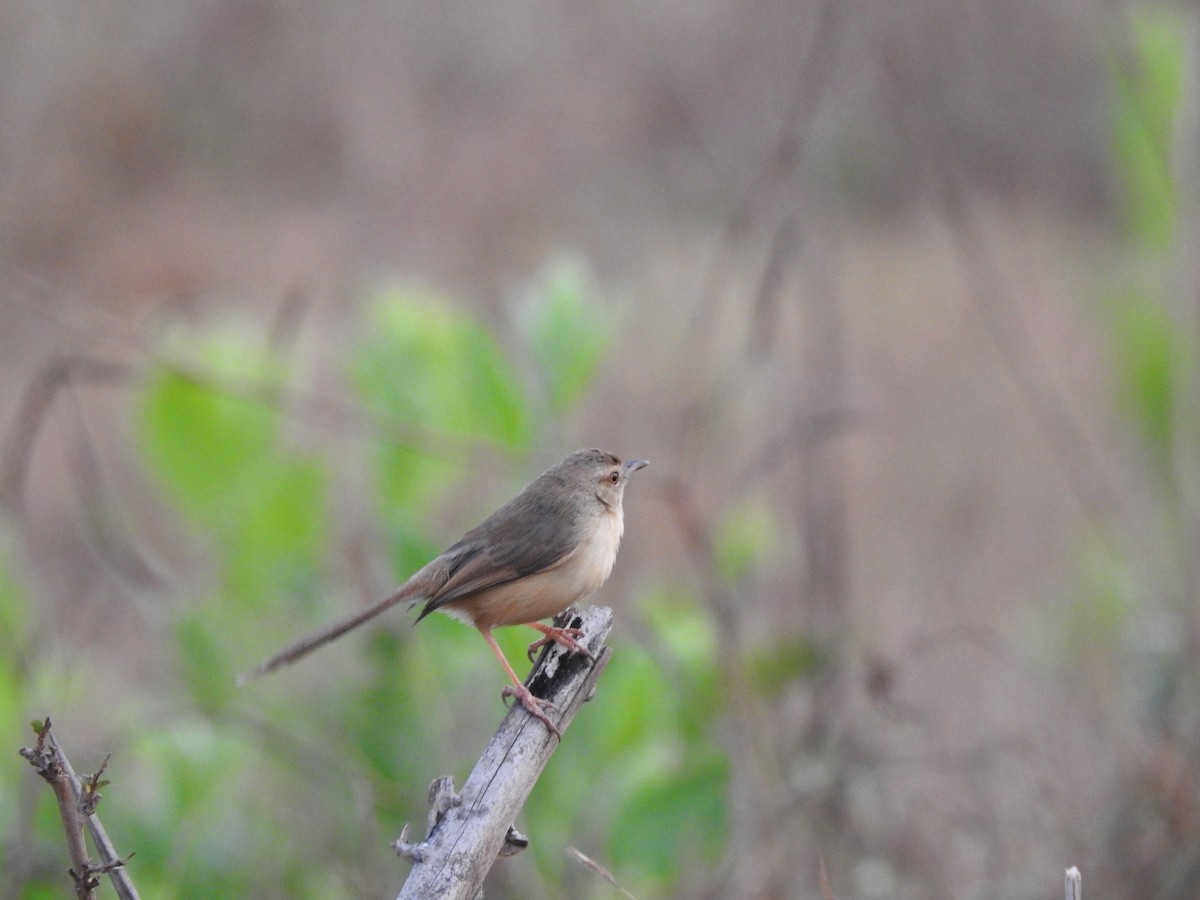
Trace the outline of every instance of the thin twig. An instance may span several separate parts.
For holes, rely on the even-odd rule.
[[[920,91],[912,87],[903,61],[895,51],[884,53],[896,100],[890,105],[899,112],[899,122],[914,145],[940,201],[952,247],[967,278],[971,295],[985,330],[1063,474],[1066,482],[1089,518],[1098,522],[1111,520],[1121,507],[1118,491],[1088,436],[1062,395],[1055,388],[1019,319],[1015,292],[986,237],[978,216],[969,199],[961,164],[942,120],[927,106]]]
[[[131,367],[120,363],[80,356],[54,359],[42,367],[26,387],[0,461],[0,505],[20,512],[23,485],[32,460],[37,439],[61,390],[78,379],[99,384],[124,383],[132,373]]]
[[[807,577],[800,601],[814,611],[815,638],[822,642],[844,632],[850,552],[846,449],[842,443],[829,440],[798,441],[796,447],[804,477],[801,482],[798,516],[802,527]],[[804,293],[804,310],[807,338],[804,353],[804,406],[811,415],[837,414],[848,407],[848,360],[842,299],[827,270],[822,253],[814,253],[808,268],[812,288]]]
[[[768,157],[727,221],[706,277],[694,315],[695,327],[708,319],[718,293],[718,287],[730,263],[734,251],[754,221],[758,208],[780,182],[790,177],[800,161],[809,136],[811,123],[819,110],[840,45],[840,17],[847,17],[853,4],[840,0],[826,0],[817,14],[817,21],[796,78],[796,90],[785,113]]]
[[[154,564],[149,555],[137,546],[136,536],[128,521],[128,508],[120,504],[118,495],[112,488],[112,479],[106,476],[96,441],[91,433],[85,411],[87,404],[81,401],[79,384],[71,383],[65,393],[70,401],[70,415],[77,433],[73,446],[71,470],[88,527],[86,533],[99,557],[119,576],[135,587],[147,589],[161,589],[167,585],[167,579]]]
[[[572,845],[566,848],[568,855],[572,856],[580,863],[591,870],[630,900],[637,900],[636,896],[619,884],[609,870],[602,866],[598,862],[584,854]]]
[[[794,216],[788,216],[777,228],[761,274],[755,301],[750,314],[751,322],[749,338],[746,345],[745,360],[752,366],[766,359],[779,336],[783,289],[787,273],[800,248],[800,234],[798,224]]]
[[[93,811],[99,799],[98,788],[104,784],[98,777],[108,765],[108,757],[97,772],[88,779],[89,793],[85,795],[80,781],[77,777],[68,758],[61,750],[55,737],[51,736],[55,749],[59,754],[64,768],[80,803],[84,805],[86,826],[103,864],[95,870],[108,875],[120,900],[139,900],[139,895],[125,866],[126,862],[134,856],[133,852],[121,857],[108,835],[98,815]],[[87,812],[87,807],[91,807],[91,812]]]
[[[47,717],[43,722],[33,724],[38,740],[33,748],[21,748],[20,753],[51,787],[57,801],[71,863],[69,873],[73,878],[75,896],[81,900],[93,900],[95,887],[100,883],[93,873],[84,836],[84,825],[72,779],[64,763],[65,757],[50,738],[51,719]]]
[[[74,880],[77,898],[92,898],[99,883],[98,875],[108,875],[120,900],[139,900],[139,895],[125,867],[127,860],[133,856],[122,857],[118,854],[95,811],[101,797],[99,789],[108,783],[100,778],[109,762],[107,757],[98,770],[82,782],[76,775],[67,756],[50,730],[51,723],[48,716],[42,723],[36,723],[38,740],[34,748],[21,748],[20,753],[51,786],[57,799],[71,858],[70,874]],[[83,832],[85,824],[102,862],[98,866],[89,859]]]

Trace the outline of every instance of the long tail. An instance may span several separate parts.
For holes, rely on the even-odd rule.
[[[239,686],[268,674],[277,669],[295,662],[320,647],[373,618],[396,604],[406,600],[414,601],[420,598],[419,586],[409,582],[387,598],[326,626],[298,640],[267,659],[254,669],[237,677]]]

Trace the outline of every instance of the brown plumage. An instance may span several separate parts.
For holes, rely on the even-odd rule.
[[[477,628],[502,663],[514,686],[504,689],[557,734],[542,708],[547,703],[533,696],[516,675],[490,633],[493,627],[526,624],[544,634],[529,650],[552,641],[587,655],[586,649],[576,642],[579,631],[542,625],[538,620],[549,618],[591,594],[608,580],[624,529],[622,498],[630,474],[648,464],[640,459],[624,462],[606,450],[579,450],[539,476],[519,494],[416,573],[391,596],[299,640],[262,663],[249,677],[258,677],[297,660],[397,604],[425,601],[417,622],[436,609]]]

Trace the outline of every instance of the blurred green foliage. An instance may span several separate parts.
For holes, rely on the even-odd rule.
[[[770,509],[765,503],[747,503],[736,506],[728,512],[720,523],[714,539],[715,564],[718,572],[732,584],[738,583],[761,564],[765,556],[774,550],[778,528]]]
[[[1126,52],[1110,59],[1109,74],[1113,101],[1111,118],[1114,176],[1120,191],[1123,230],[1117,269],[1108,269],[1100,291],[1103,320],[1108,330],[1116,406],[1134,427],[1150,463],[1149,472],[1165,500],[1164,546],[1180,535],[1172,510],[1176,490],[1173,471],[1181,427],[1194,418],[1182,402],[1194,373],[1195,337],[1177,321],[1170,305],[1173,272],[1169,252],[1177,243],[1179,186],[1175,185],[1172,154],[1185,73],[1184,20],[1177,9],[1141,5],[1130,10]],[[1134,614],[1148,595],[1162,590],[1141,585],[1131,573],[1142,567],[1132,555],[1135,551],[1110,531],[1087,535],[1080,547],[1071,600],[1065,608],[1063,644],[1073,662],[1112,658],[1136,632]]]
[[[221,572],[220,594],[237,598],[233,610],[268,602],[285,580],[293,589],[311,581],[324,539],[326,475],[318,458],[286,448],[280,438],[285,414],[269,397],[281,388],[288,374],[272,354],[233,330],[201,335],[189,351],[203,360],[206,382],[179,370],[163,370],[150,380],[141,399],[141,445],[149,470],[190,525],[214,542]]]
[[[329,494],[348,461],[297,445],[282,396],[294,373],[276,353],[237,330],[213,327],[172,350],[189,365],[152,372],[138,393],[138,443],[148,470],[182,522],[191,548],[208,561],[193,595],[176,603],[162,625],[157,675],[124,691],[106,714],[114,756],[101,815],[122,852],[137,851],[130,870],[144,897],[333,897],[383,895],[401,884],[406,869],[387,848],[405,822],[424,822],[428,782],[449,773],[461,784],[503,713],[498,699],[504,678],[476,633],[444,617],[432,617],[410,635],[400,614],[360,635],[357,643],[240,691],[235,677],[278,645],[342,611],[349,602],[327,575],[334,542]],[[378,506],[379,530],[394,547],[398,579],[438,551],[446,536],[428,533],[429,514],[462,497],[453,491],[473,453],[500,454],[508,460],[492,468],[525,471],[548,454],[534,443],[534,422],[555,417],[579,398],[599,363],[608,337],[585,293],[587,281],[569,269],[547,270],[521,312],[533,372],[514,365],[491,332],[441,298],[392,289],[370,299],[366,326],[347,363],[348,382],[358,401],[379,418],[381,438],[361,451]],[[655,895],[666,894],[683,867],[714,860],[725,836],[728,763],[713,734],[724,697],[712,660],[713,630],[694,598],[678,591],[647,597],[653,654],[637,645],[620,645],[593,701],[578,719],[529,800],[523,819],[535,842],[527,855],[499,865],[534,867],[546,897],[562,896],[577,871],[562,851],[572,843],[608,860],[621,879]],[[0,723],[25,739],[29,717],[49,712],[63,728],[45,692],[27,690],[27,598],[0,568]],[[42,867],[25,874],[18,897],[63,896],[66,861],[50,791],[40,790],[32,838]],[[0,781],[0,826],[8,836],[23,828],[12,781]],[[473,520],[520,485],[506,479],[465,514]],[[532,636],[507,628],[497,637],[515,663]]]
[[[20,721],[24,716],[22,696],[26,678],[26,654],[29,643],[27,624],[28,615],[19,586],[10,574],[6,558],[0,558],[0,724],[8,725]]]
[[[1074,595],[1064,609],[1063,645],[1073,665],[1082,666],[1102,659],[1105,666],[1118,652],[1122,641],[1127,634],[1138,596],[1138,584],[1128,569],[1127,561],[1114,552],[1110,542],[1100,535],[1092,535],[1081,541],[1078,553],[1077,583]]]
[[[1182,392],[1194,375],[1195,336],[1173,317],[1168,301],[1171,290],[1172,265],[1162,252],[1176,244],[1179,186],[1175,184],[1172,156],[1186,69],[1184,36],[1187,22],[1178,10],[1168,7],[1139,7],[1131,10],[1128,55],[1110,66],[1114,97],[1113,142],[1117,179],[1121,186],[1127,237],[1135,255],[1129,264],[1130,275],[1109,292],[1107,304],[1120,406],[1135,423],[1159,465],[1158,476],[1169,479],[1168,462],[1180,423]]]
[[[412,296],[396,289],[377,297],[369,312],[370,331],[351,366],[356,388],[372,408],[417,434],[432,435],[444,441],[452,439],[486,443],[513,454],[528,449],[531,436],[529,412],[519,382],[494,339],[477,322],[437,298]],[[459,466],[439,449],[445,444],[430,445],[419,441],[394,440],[380,443],[377,484],[381,515],[398,525],[424,514],[461,472]]]
[[[11,736],[10,743],[21,742],[20,746],[32,745],[34,738],[29,724],[31,717],[25,705],[29,690],[26,654],[30,645],[27,623],[29,617],[20,587],[12,576],[8,546],[0,544],[0,733]],[[18,780],[0,777],[0,840],[8,841],[16,823],[12,820],[16,810],[20,808]],[[0,873],[6,870],[4,855],[0,855]],[[18,759],[13,752],[12,760]]]
[[[1166,466],[1172,448],[1181,390],[1191,376],[1193,342],[1174,322],[1164,304],[1152,295],[1156,293],[1149,285],[1139,290],[1131,290],[1115,303],[1111,319],[1115,372],[1119,406],[1134,422],[1159,465]]]
[[[1125,240],[1116,287],[1106,287],[1116,387],[1120,408],[1136,428],[1149,463],[1146,483],[1156,491],[1153,504],[1138,502],[1132,541],[1110,533],[1088,541],[1081,552],[1076,596],[1067,610],[1065,646],[1072,664],[1099,690],[1120,692],[1133,700],[1140,742],[1151,749],[1145,760],[1166,751],[1188,761],[1186,778],[1195,779],[1198,662],[1190,636],[1196,628],[1196,514],[1192,472],[1200,471],[1200,406],[1198,402],[1194,238],[1180,223],[1179,212],[1196,187],[1180,178],[1194,169],[1195,128],[1181,102],[1193,91],[1195,48],[1187,46],[1195,12],[1181,7],[1140,5],[1131,9],[1128,54],[1112,67],[1114,90],[1114,157],[1124,205]],[[1189,897],[1195,894],[1197,856],[1193,830],[1153,788],[1157,773],[1154,762],[1141,762],[1125,774],[1127,793],[1105,824],[1109,836],[1100,852],[1111,865],[1114,892],[1138,896]],[[1156,833],[1154,848],[1130,851],[1130,834]],[[1126,659],[1121,681],[1113,676],[1112,659]]]
[[[1122,186],[1127,227],[1132,238],[1147,248],[1168,248],[1174,236],[1177,200],[1171,167],[1173,128],[1183,88],[1186,23],[1179,10],[1142,6],[1132,10],[1130,37],[1132,58],[1111,64],[1114,93],[1114,149],[1118,164],[1117,174]]]
[[[588,303],[588,270],[583,261],[572,256],[560,256],[547,263],[532,287],[526,303],[522,323],[533,356],[539,365],[539,373],[549,395],[552,412],[561,413],[577,402],[589,383],[609,340],[609,325],[602,308]]]
[[[1175,183],[1173,156],[1186,68],[1185,44],[1186,22],[1179,11],[1169,7],[1139,7],[1131,11],[1128,54],[1110,67],[1114,96],[1113,129],[1114,156],[1125,216],[1126,234],[1132,254],[1123,277],[1106,295],[1118,406],[1136,426],[1155,465],[1155,473],[1168,498],[1174,493],[1172,467],[1181,428],[1195,428],[1195,411],[1188,409],[1184,399],[1195,376],[1196,338],[1171,309],[1173,265],[1165,253],[1178,243],[1177,210],[1181,187]],[[1195,248],[1179,248],[1189,254]]]

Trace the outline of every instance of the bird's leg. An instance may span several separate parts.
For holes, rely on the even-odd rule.
[[[492,634],[490,628],[479,628],[479,630],[504,668],[512,682],[512,686],[506,686],[502,692],[502,698],[509,696],[515,697],[531,715],[541,721],[557,737],[561,739],[561,733],[555,724],[545,714],[545,708],[555,709],[550,701],[534,696],[527,686],[519,679]]]
[[[552,643],[559,643],[570,651],[579,653],[590,660],[594,660],[593,654],[575,639],[583,637],[584,633],[581,629],[573,628],[561,628],[554,626],[548,626],[539,622],[533,622],[526,625],[543,633],[544,637],[537,640],[530,644],[526,650],[531,663],[537,650]]]

